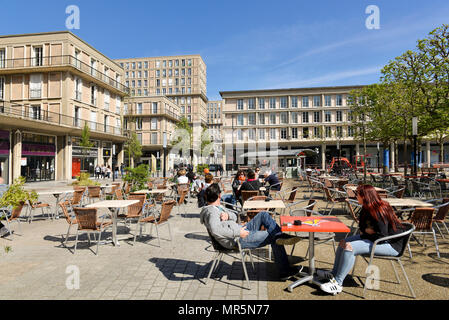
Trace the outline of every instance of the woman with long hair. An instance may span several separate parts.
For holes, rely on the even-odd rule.
[[[360,234],[349,237],[341,241],[336,252],[333,271],[317,270],[317,275],[330,281],[321,285],[321,289],[326,292],[333,294],[340,293],[343,288],[343,282],[346,277],[354,266],[356,256],[370,253],[374,242],[380,238],[400,233],[404,231],[401,223],[395,214],[393,209],[388,202],[382,200],[373,186],[369,185],[359,185],[356,191],[357,199],[362,206],[359,218],[359,224]],[[387,241],[378,244],[375,249],[375,255],[393,256],[397,256],[401,250],[403,242],[403,238],[398,238]]]
[[[246,180],[247,179],[245,171],[240,169],[241,170],[238,170],[234,179],[232,183],[233,194],[234,194],[235,199],[241,203],[241,194],[240,189],[242,185]]]

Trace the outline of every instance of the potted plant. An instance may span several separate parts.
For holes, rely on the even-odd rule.
[[[15,180],[13,184],[9,186],[7,190],[0,199],[0,207],[12,207],[13,209],[24,205],[28,201],[32,203],[36,202],[38,198],[37,192],[33,191],[29,192],[24,189],[25,179],[24,177],[20,177]]]

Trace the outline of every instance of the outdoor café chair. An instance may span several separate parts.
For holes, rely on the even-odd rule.
[[[9,235],[11,236],[11,240],[12,240],[14,231],[13,233],[10,225],[14,222],[18,224],[19,226],[20,234],[22,234],[22,231],[20,221],[20,216],[22,212],[22,210],[25,204],[23,203],[13,208],[12,206],[11,206],[7,208],[1,208],[0,210],[4,212],[3,213],[3,218],[6,222],[6,226],[8,230]],[[11,216],[8,216],[9,212],[11,212]],[[1,219],[2,217],[2,216],[0,216]]]
[[[156,217],[156,213],[153,209],[153,214],[148,215],[144,217],[141,217],[137,224],[133,243],[135,243],[137,234],[137,226],[144,224],[151,224],[150,235],[152,234],[152,229],[154,225],[155,227],[158,240],[159,248],[160,246],[159,226],[167,225],[170,237],[170,241],[172,241],[171,231],[169,221],[170,216],[172,210],[176,203],[176,200],[168,200],[170,201],[163,202],[161,208],[160,215]],[[146,204],[150,206],[150,204]]]
[[[76,235],[74,253],[75,255],[77,249],[78,237],[79,233],[82,232],[87,233],[89,245],[91,240],[90,235],[91,233],[98,234],[97,247],[95,254],[98,255],[98,250],[101,239],[102,232],[113,224],[111,221],[104,221],[104,215],[100,223],[97,220],[97,208],[83,208],[75,207],[74,210],[78,227]]]
[[[146,198],[146,194],[130,194],[127,199],[128,200],[138,200],[140,201],[132,205],[128,206],[126,213],[127,214],[120,214],[119,213],[118,218],[123,220],[125,224],[130,223],[134,220],[139,220],[142,215],[145,202]]]
[[[119,188],[118,187],[115,191],[115,196],[116,200],[124,200],[124,198],[123,191]]]
[[[187,214],[186,209],[186,204],[185,204],[187,193],[188,195],[188,188],[183,187],[181,188],[180,189],[178,185],[177,194],[177,198],[176,205],[178,209],[178,214],[181,214],[180,210],[182,205],[184,213],[184,218]]]
[[[353,231],[352,235],[355,235],[359,229],[358,224],[359,226],[359,214],[362,207],[358,202],[357,200],[347,199],[346,198],[346,203],[352,219],[352,223],[350,229],[352,229],[355,225],[354,233]],[[349,235],[349,231],[345,237],[346,239]]]
[[[94,203],[94,199],[98,199],[98,201],[102,200],[101,187],[99,186],[88,186],[88,195],[89,201],[90,203]]]
[[[434,207],[438,210],[437,212],[433,218],[433,223],[437,228],[443,239],[444,239],[444,236],[438,224],[439,223],[441,223],[445,228],[449,236],[449,230],[446,224],[445,220],[448,214],[449,210],[449,199],[443,199],[443,204]]]
[[[364,260],[368,263],[368,267],[365,270],[369,271],[374,259],[379,259],[390,260],[393,269],[397,280],[400,285],[400,280],[398,274],[394,265],[394,261],[397,261],[401,268],[404,276],[407,282],[408,286],[413,298],[417,298],[415,294],[408,278],[403,265],[401,261],[403,254],[409,243],[410,236],[415,229],[414,225],[409,223],[403,223],[403,226],[407,229],[404,232],[394,235],[381,238],[375,240],[371,249],[371,253],[367,254],[361,255]],[[378,243],[393,239],[400,238],[404,237],[403,245],[400,252],[399,252],[398,256],[387,256],[375,255],[375,249]],[[365,280],[363,294],[363,298],[365,298],[365,294],[367,287],[368,280]],[[354,275],[354,272],[358,256],[356,256],[356,260],[354,264],[352,275]],[[367,277],[370,275],[367,271]],[[369,262],[367,259],[369,256]]]
[[[331,215],[332,212],[336,204],[338,203],[342,204],[342,208],[344,211],[344,207],[346,196],[347,195],[343,192],[335,189],[331,189],[326,187],[324,187],[325,197],[326,195],[327,204],[325,208],[326,212],[329,208],[329,206],[331,206],[329,211],[328,211],[327,215]]]
[[[115,195],[115,190],[120,188],[120,183],[118,182],[116,183],[112,183],[111,191],[104,194],[107,196],[109,196],[113,198]]]
[[[255,273],[255,269],[251,249],[242,249],[240,243],[240,239],[236,238],[237,247],[233,249],[228,249],[222,246],[213,236],[208,229],[207,229],[212,246],[215,251],[215,254],[211,262],[211,266],[207,277],[205,281],[205,285],[210,278],[214,270],[218,271],[220,263],[224,255],[227,255],[234,258],[240,259],[242,264],[245,277],[247,285],[246,289],[250,290],[251,288],[247,271],[246,264],[246,256],[249,256],[252,264],[254,275]],[[232,255],[237,253],[238,257]]]
[[[431,208],[425,207],[427,208],[416,208],[411,215],[410,220],[405,222],[412,223],[415,227],[415,228],[412,234],[414,239],[420,244],[419,240],[414,236],[418,234],[423,234],[423,247],[425,244],[425,236],[432,233],[436,250],[438,258],[440,258],[439,248],[438,247],[438,243],[435,231],[432,226],[433,224],[433,215],[435,211],[435,208]],[[412,258],[412,253],[409,245],[408,250],[409,248],[410,258]]]
[[[65,239],[62,237],[63,242],[64,240],[64,245],[67,246],[68,236],[69,238],[71,228],[72,226],[77,224],[77,222],[76,218],[71,216],[69,213],[67,206],[70,203],[67,201],[63,201],[59,203],[59,205],[62,210],[64,217],[66,220],[69,226],[68,227],[67,233]]]
[[[48,219],[49,218],[54,219],[54,214],[51,210],[50,204],[41,202],[34,202],[28,201],[28,205],[29,205],[28,209],[29,211],[28,222],[30,223],[32,222],[34,217],[34,213],[36,209],[41,209],[42,215],[43,217],[46,213]]]

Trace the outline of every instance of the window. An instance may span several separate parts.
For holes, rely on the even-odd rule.
[[[331,127],[325,127],[325,137],[327,138],[331,138],[332,136],[332,132]]]
[[[90,118],[90,129],[92,130],[96,130],[97,113],[95,111],[91,111]]]
[[[280,115],[281,124],[288,124],[288,113],[286,112],[282,112]]]
[[[105,110],[109,110],[110,100],[110,94],[108,90],[104,90],[104,108]]]
[[[276,124],[276,115],[275,113],[271,113],[270,116],[270,124]]]
[[[6,63],[6,50],[4,49],[0,49],[0,68],[5,68],[6,66],[5,61]]]
[[[281,128],[280,131],[280,139],[287,139],[287,128]]]
[[[116,99],[116,114],[120,114],[121,110],[121,100],[122,102],[121,96],[120,98],[117,94]]]
[[[151,121],[151,130],[157,130],[157,118],[152,118]]]
[[[142,62],[138,62],[138,69],[142,69]]]
[[[156,70],[156,77],[160,77],[160,70]]]
[[[144,68],[147,69],[148,69],[148,61],[145,61],[144,64]]]
[[[256,118],[255,113],[252,113],[248,115],[248,125],[255,125],[256,123]]]
[[[35,105],[30,107],[30,116],[32,119],[39,120],[41,119],[41,106],[39,105]]]
[[[320,107],[321,105],[321,96],[314,96],[313,99],[313,106],[316,107]]]
[[[142,143],[142,133],[137,133],[137,140],[138,140],[141,145]]]
[[[79,127],[81,126],[80,121],[80,107],[75,107],[74,110],[74,126]]]
[[[337,95],[336,98],[336,106],[342,106],[342,101],[343,103],[342,99],[343,101],[342,95]]]
[[[265,129],[259,129],[259,139],[261,140],[265,140]]]
[[[239,114],[238,116],[237,114],[237,125],[242,126],[244,125],[244,121],[243,114]]]
[[[342,111],[337,111],[336,114],[336,121],[338,122],[342,122],[343,120]]]
[[[296,96],[292,97],[291,98],[291,104],[292,108],[297,108],[298,106],[298,100]]]
[[[308,139],[309,137],[309,128],[303,128],[303,139]]]
[[[298,113],[296,112],[292,112],[291,115],[291,123],[296,124],[298,123]]]
[[[326,95],[325,98],[325,106],[326,106],[330,107],[331,105],[331,97],[330,95]]]
[[[331,122],[331,112],[329,111],[325,111],[325,122]]]
[[[350,126],[349,126],[347,130],[349,138],[350,137],[354,137],[354,128]]]
[[[257,99],[259,100],[259,109],[265,109],[265,100],[266,99],[262,98]]]
[[[251,140],[255,140],[256,138],[256,129],[249,129],[248,132],[248,139]]]
[[[315,123],[319,123],[320,121],[320,113],[322,112],[316,111],[314,113],[314,121]]]
[[[153,114],[157,114],[158,112],[158,104],[157,102],[153,102],[152,105],[152,112]]]
[[[160,68],[160,62],[158,59],[155,64],[156,68]]]
[[[36,66],[43,66],[43,47],[34,47],[33,50],[33,65]]]
[[[315,138],[321,138],[321,128],[319,127],[314,127],[313,129],[313,133]]]
[[[276,138],[276,130],[278,129],[272,128],[270,130],[270,139],[275,140]]]
[[[97,86],[93,85],[91,87],[91,105],[92,105],[96,106],[97,100],[97,92],[96,87]]]
[[[280,100],[280,108],[285,108],[289,107],[287,105],[287,97],[281,97]]]
[[[347,116],[347,120],[349,121],[353,121],[353,112],[351,111],[349,111]]]
[[[307,96],[303,96],[302,99],[302,107],[309,107],[309,97]]]
[[[298,128],[292,128],[291,131],[292,129],[291,133],[292,139],[298,139]]]
[[[243,99],[238,99],[237,104],[237,110],[243,110]]]
[[[42,96],[42,74],[31,74],[30,77],[30,97],[31,99],[36,98],[41,98]]]
[[[82,82],[81,78],[75,78],[75,99],[79,101],[81,101],[82,95]]]
[[[154,144],[158,144],[158,134],[154,132],[152,133],[151,134],[151,144],[156,145]]]
[[[248,109],[255,109],[255,98],[251,98],[249,99],[248,100]]]
[[[337,126],[336,129],[336,136],[340,138],[343,136],[343,131],[341,126]]]
[[[309,123],[309,113],[307,112],[303,112],[302,115],[302,123]]]
[[[124,113],[125,115],[128,114],[128,104],[124,104]]]
[[[137,103],[136,114],[142,114],[143,110],[142,103]]]
[[[93,59],[91,59],[91,75],[95,77],[96,75],[96,61]]]
[[[136,121],[136,130],[142,130],[142,118],[137,118]]]
[[[136,63],[134,62],[132,62],[132,69],[136,69]]]
[[[107,130],[109,118],[106,114],[104,117],[104,132],[105,132],[109,131]]]
[[[274,98],[270,98],[270,103],[269,101],[270,105],[270,109],[275,109],[276,107],[276,99]]]
[[[261,113],[259,115],[259,124],[261,125],[265,125],[265,114]]]
[[[0,77],[0,99],[2,100],[4,99],[5,85],[5,78]]]
[[[243,133],[241,129],[240,129],[238,130],[237,131],[237,140],[242,141],[243,141]]]

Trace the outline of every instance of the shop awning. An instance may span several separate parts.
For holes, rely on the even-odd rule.
[[[273,157],[282,158],[290,158],[302,156],[313,156],[317,155],[317,151],[310,149],[296,149],[294,150],[278,150],[262,151],[248,152],[241,155],[240,156],[240,157],[245,158],[275,158]]]

